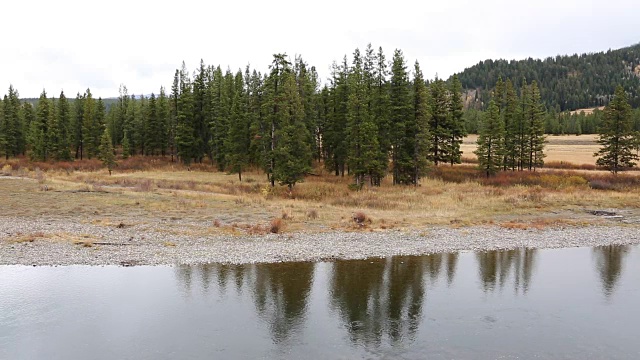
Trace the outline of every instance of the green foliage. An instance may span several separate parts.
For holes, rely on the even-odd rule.
[[[504,137],[505,133],[503,120],[501,119],[499,109],[494,100],[491,100],[488,110],[485,114],[479,130],[479,134],[477,142],[477,148],[474,152],[478,158],[480,168],[488,177],[497,173],[503,165],[503,158],[505,150],[504,145]]]
[[[390,113],[390,118],[391,128],[390,135],[392,143],[392,162],[393,184],[402,184],[411,183],[412,162],[411,145],[404,142],[411,141],[405,134],[413,132],[412,124],[410,124],[411,114],[412,110],[410,92],[410,85],[405,62],[404,56],[401,50],[396,49],[392,60],[391,77],[389,85]]]
[[[242,74],[239,70],[234,78],[235,86],[235,91],[230,115],[229,130],[225,144],[225,148],[227,152],[226,157],[226,162],[231,172],[237,173],[240,181],[242,181],[242,172],[249,165],[250,127],[247,112],[247,103],[245,99],[244,79]]]
[[[634,145],[634,135],[632,127],[631,108],[628,102],[627,96],[622,86],[617,86],[613,99],[605,109],[604,116],[604,120],[599,130],[600,134],[598,142],[602,147],[594,156],[598,156],[596,164],[606,168],[615,174],[620,171],[630,168],[637,164],[633,161],[638,159],[638,155],[633,153]]]
[[[526,59],[518,61],[498,60],[490,60],[482,61],[458,74],[464,89],[481,89],[479,94],[480,102],[486,104],[491,92],[498,82],[499,77],[515,79],[527,78],[538,83],[541,93],[541,102],[549,109],[556,109],[562,111],[601,106],[605,105],[610,101],[616,85],[621,85],[629,95],[631,106],[640,108],[640,78],[634,72],[634,67],[638,65],[638,58],[640,58],[640,44],[630,47],[602,52],[578,55],[549,57],[543,60]]]
[[[124,159],[128,159],[131,155],[131,150],[130,143],[128,135],[128,133],[125,129],[123,140],[122,138],[122,158]]]
[[[461,163],[461,153],[460,146],[466,133],[464,125],[463,116],[462,86],[456,74],[454,75],[450,84],[448,95],[449,96],[448,107],[447,132],[449,136],[446,142],[448,162],[452,165]]]
[[[108,129],[105,129],[102,136],[100,141],[98,158],[102,161],[104,166],[108,169],[110,176],[113,168],[116,164],[114,150],[111,138],[109,134]]]
[[[282,96],[283,101],[279,103],[279,115],[280,124],[279,128],[276,132],[276,143],[274,149],[274,159],[273,178],[281,185],[287,185],[290,189],[298,182],[302,181],[307,173],[311,170],[312,151],[310,145],[307,140],[309,135],[304,122],[304,111],[299,94],[296,87],[296,83],[294,74],[290,72],[286,72],[284,78]]]

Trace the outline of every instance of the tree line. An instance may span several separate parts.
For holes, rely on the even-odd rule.
[[[329,170],[339,176],[352,175],[356,186],[377,185],[390,173],[394,184],[417,184],[430,164],[455,164],[461,162],[460,144],[464,135],[462,87],[456,76],[448,82],[438,79],[427,82],[417,61],[411,69],[401,50],[395,50],[389,62],[382,49],[368,45],[363,53],[357,48],[350,58],[332,64],[329,79],[323,84],[316,70],[300,57],[290,58],[285,54],[275,54],[268,72],[264,74],[248,66],[236,73],[203,63],[191,74],[184,64],[176,70],[170,90],[161,88],[158,94],[138,97],[129,94],[126,86],[121,86],[118,99],[108,109],[101,98],[95,99],[89,89],[70,100],[62,91],[58,98],[50,97],[44,90],[34,107],[30,102],[21,102],[17,91],[12,85],[0,105],[0,153],[8,157],[26,155],[36,161],[68,161],[74,159],[105,157],[116,148],[123,159],[133,155],[170,157],[187,165],[208,160],[222,170],[237,173],[240,179],[247,168],[263,168],[273,186],[277,183],[291,187],[311,171],[313,161],[321,162]]]
[[[630,104],[634,108],[640,107],[640,44],[624,48],[602,52],[549,57],[545,59],[505,60],[486,60],[466,69],[458,75],[464,89],[475,90],[474,95],[469,101],[469,106],[481,109],[486,109],[499,77],[515,79],[527,78],[530,82],[536,81],[540,89],[542,101],[547,109],[556,113],[573,110],[607,105],[618,84],[627,92]]]

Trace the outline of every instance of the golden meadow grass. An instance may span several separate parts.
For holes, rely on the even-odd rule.
[[[633,172],[616,176],[600,171],[546,169],[538,172],[504,172],[487,179],[471,165],[441,166],[431,170],[429,176],[421,181],[419,186],[392,186],[389,176],[380,187],[366,187],[360,191],[350,190],[348,186],[352,181],[350,177],[336,177],[316,167],[316,176],[309,176],[290,192],[284,187],[270,187],[264,174],[259,171],[247,172],[240,183],[236,175],[215,171],[211,165],[196,165],[189,169],[163,158],[149,159],[132,158],[121,163],[112,176],[94,160],[72,163],[33,164],[18,160],[0,163],[3,173],[37,179],[30,181],[11,179],[1,179],[0,196],[4,201],[5,216],[80,218],[100,226],[127,226],[133,224],[162,223],[166,231],[178,234],[205,236],[223,234],[340,230],[353,231],[374,231],[388,229],[409,229],[432,225],[462,226],[488,224],[527,228],[553,225],[580,224],[589,208],[640,208],[640,177]],[[556,137],[557,145],[584,153],[580,145],[571,145],[572,140],[581,143],[593,141],[593,136]],[[188,224],[177,229],[170,221],[180,221]],[[547,160],[554,160],[554,154],[550,152]],[[569,162],[566,167],[581,168]]]

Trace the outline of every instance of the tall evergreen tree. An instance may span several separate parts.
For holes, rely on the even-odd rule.
[[[154,136],[153,147],[160,152],[161,156],[165,156],[170,145],[168,139],[169,136],[168,129],[171,119],[171,111],[168,97],[167,96],[164,87],[160,87],[160,93],[157,100],[157,114],[158,118],[157,127],[153,132]]]
[[[596,164],[605,168],[615,174],[622,170],[630,168],[636,165],[635,160],[638,160],[638,155],[633,152],[634,142],[631,115],[631,108],[628,102],[627,95],[622,86],[617,86],[613,99],[605,109],[603,122],[599,129],[599,137],[598,142],[601,146],[600,150],[593,155],[597,157]]]
[[[48,159],[49,151],[51,147],[49,129],[51,123],[52,111],[52,103],[47,97],[46,91],[43,90],[37,103],[36,108],[36,116],[35,121],[31,122],[29,132],[29,142],[31,150],[30,156],[33,161],[45,161]]]
[[[291,72],[290,63],[287,59],[287,54],[274,54],[274,58],[270,69],[270,73],[265,81],[263,106],[265,114],[265,121],[264,132],[261,136],[264,142],[264,146],[263,165],[272,187],[277,180],[275,172],[278,166],[277,162],[278,158],[287,161],[286,156],[287,152],[282,152],[281,156],[276,156],[276,151],[278,143],[278,134],[282,133],[280,129],[292,114],[288,114],[287,99],[284,94],[284,83],[288,79]]]
[[[410,180],[414,185],[418,185],[418,181],[426,172],[428,165],[428,158],[430,150],[430,137],[429,124],[431,116],[430,109],[429,93],[426,87],[423,75],[417,60],[414,67],[413,96],[413,115],[411,127],[407,127],[407,141],[412,146],[408,149],[412,155],[412,162],[413,170],[411,174],[412,176]]]
[[[247,113],[247,103],[245,100],[244,79],[241,71],[238,71],[234,79],[236,87],[230,116],[229,130],[225,146],[228,152],[226,162],[232,172],[238,174],[239,181],[242,181],[242,174],[248,165],[249,161],[249,145],[250,147],[249,123]]]
[[[444,82],[437,78],[430,84],[431,100],[430,132],[431,136],[430,141],[430,151],[429,160],[436,165],[442,162],[446,162],[451,159],[448,154],[447,141],[451,138],[450,129],[448,125],[449,115],[448,102],[446,90]]]
[[[281,185],[287,185],[291,190],[296,183],[303,181],[306,174],[311,170],[312,152],[310,145],[307,140],[309,137],[308,130],[304,121],[304,111],[300,96],[296,85],[295,74],[289,71],[284,73],[284,77],[282,85],[282,97],[283,101],[280,103],[281,121],[280,127],[276,132],[276,144],[274,150],[275,165],[273,171],[273,178]]]
[[[87,96],[87,92],[82,95],[78,92],[76,98],[74,102],[74,112],[72,120],[72,145],[75,150],[75,158],[78,159],[78,158],[82,160],[84,151],[83,145],[84,141],[84,134],[83,130],[84,118],[85,104]]]
[[[461,157],[462,153],[460,147],[463,139],[466,134],[464,126],[463,115],[462,86],[456,74],[454,74],[449,90],[448,109],[449,113],[447,123],[449,136],[447,140],[448,156],[448,160],[451,165],[461,163]]]
[[[376,157],[380,166],[380,171],[376,174],[372,174],[372,181],[374,185],[379,186],[387,171],[389,163],[389,156],[391,149],[391,138],[390,133],[391,129],[390,116],[390,104],[388,75],[387,62],[383,51],[380,46],[377,53],[374,57],[370,55],[374,64],[373,77],[374,83],[372,91],[372,116],[374,123],[378,130],[379,151],[377,153]]]
[[[114,150],[111,138],[109,134],[108,129],[104,129],[103,135],[101,137],[98,156],[99,158],[107,168],[109,172],[111,176],[112,170],[116,163],[115,158]]]
[[[71,149],[71,124],[72,114],[70,105],[63,91],[61,91],[57,108],[57,119],[55,132],[57,138],[56,151],[54,155],[57,160],[66,161],[72,160],[70,149]]]
[[[185,66],[184,61],[179,74],[179,95],[177,104],[176,135],[176,139],[177,153],[183,163],[189,166],[197,155],[197,150],[194,145],[195,141],[194,137],[193,114],[193,97],[191,81]]]
[[[409,91],[410,86],[404,57],[401,50],[396,49],[393,56],[391,72],[391,78],[389,86],[391,135],[392,143],[392,160],[393,182],[395,184],[406,183],[407,169],[412,169],[411,162],[412,157],[410,153],[403,152],[403,143],[405,140],[407,130],[408,122],[411,117],[411,100]]]
[[[518,113],[518,96],[510,79],[507,78],[504,89],[504,99],[505,105],[503,113],[503,118],[505,131],[504,142],[504,148],[503,169],[505,170],[510,169],[514,171],[518,163],[517,160],[519,151],[518,140],[519,127],[520,123]]]
[[[25,139],[23,122],[21,116],[19,94],[10,84],[8,95],[5,95],[3,102],[3,122],[2,127],[4,147],[3,152],[7,160],[11,156],[16,156],[24,152],[25,144]]]
[[[503,161],[504,151],[504,124],[500,116],[499,108],[492,98],[488,109],[484,116],[482,123],[479,129],[479,135],[477,141],[477,148],[474,152],[478,158],[480,168],[488,177],[497,173],[500,169]]]
[[[527,138],[528,159],[527,162],[530,170],[534,170],[544,164],[544,146],[545,142],[544,129],[544,113],[545,113],[536,81],[533,81],[529,89],[529,95],[526,100],[530,101],[526,105],[526,118],[528,131]]]
[[[348,109],[347,105],[349,96],[348,77],[349,70],[346,55],[340,67],[335,62],[332,66],[332,74],[330,94],[330,109],[325,124],[323,143],[326,147],[326,155],[325,164],[328,170],[333,171],[336,176],[340,175],[344,176],[347,157],[347,146],[345,130],[345,124],[347,123]]]
[[[348,164],[350,172],[354,177],[355,183],[358,187],[362,186],[365,182],[365,177],[380,173],[380,165],[376,156],[379,149],[377,129],[370,114],[369,103],[370,94],[365,77],[362,58],[359,50],[355,49],[353,61],[353,66],[348,78],[350,91],[348,102],[347,132],[346,130],[348,149]]]
[[[147,155],[156,155],[160,153],[160,121],[158,113],[158,107],[155,94],[153,92],[149,99],[147,108],[146,109],[146,116],[144,125],[145,127],[145,138],[143,139],[145,144],[145,150]]]

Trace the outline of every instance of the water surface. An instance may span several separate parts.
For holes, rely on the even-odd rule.
[[[40,267],[0,266],[0,359],[247,359],[266,358],[289,359],[351,359],[355,358],[406,359],[640,359],[640,247],[614,246],[608,247],[553,250],[525,250],[457,253],[321,263],[294,263],[233,266],[216,264],[196,266],[156,267]]]

